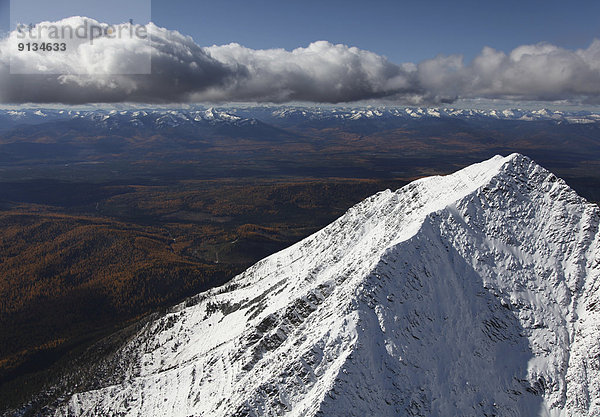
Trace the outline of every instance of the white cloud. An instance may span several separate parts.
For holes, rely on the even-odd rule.
[[[469,97],[508,98],[540,100],[582,99],[591,102],[598,102],[600,95],[600,41],[596,40],[587,49],[573,51],[547,44],[527,45],[516,48],[508,55],[488,48],[484,49],[471,65],[463,70],[472,83],[462,87],[462,95]]]
[[[87,41],[72,40],[65,53],[24,54],[16,51],[15,32],[0,42],[0,101],[5,103],[38,102],[86,103],[95,102],[150,102],[239,101],[275,102],[297,101],[320,102],[346,102],[374,99],[385,99],[410,104],[438,103],[463,98],[480,98],[522,100],[568,100],[600,103],[600,41],[596,40],[586,49],[570,50],[547,44],[523,45],[507,54],[487,47],[470,63],[465,63],[461,55],[439,56],[416,64],[410,63],[398,65],[377,54],[353,47],[321,41],[290,51],[281,49],[255,50],[236,44],[206,47],[199,46],[190,37],[149,24],[147,28],[151,39],[150,44],[142,39],[127,37],[119,39],[98,38],[92,45]],[[46,74],[30,75],[10,75],[9,58],[12,54],[13,63],[31,72],[44,68]],[[149,49],[152,57],[152,74],[136,74],[147,60]],[[55,24],[76,26],[83,23],[84,17],[71,17]]]
[[[213,58],[230,66],[241,66],[248,72],[243,76],[235,79],[224,88],[215,88],[208,92],[197,94],[198,99],[275,101],[273,102],[295,101],[344,102],[389,96],[391,94],[415,93],[414,73],[403,68],[374,53],[343,45],[336,45],[323,41],[311,43],[307,48],[298,48],[290,52],[282,49],[260,50],[252,50],[236,44],[206,48],[206,52]]]

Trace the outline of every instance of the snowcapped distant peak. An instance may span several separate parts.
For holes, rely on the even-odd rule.
[[[205,119],[215,119],[217,116],[215,111],[212,107],[208,109],[204,112]]]
[[[218,111],[211,107],[202,113],[205,120],[216,121],[237,121],[242,120],[242,118],[222,111]]]

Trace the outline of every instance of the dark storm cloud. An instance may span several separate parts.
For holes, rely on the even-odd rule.
[[[202,48],[189,37],[150,24],[147,28],[152,40],[149,44],[140,39],[95,39],[93,47],[84,42],[72,45],[64,54],[39,54],[32,57],[17,53],[15,39],[7,38],[0,41],[0,101],[7,103],[42,102],[82,103],[101,102],[142,102],[153,103],[210,101],[219,102],[245,101],[278,102],[298,101],[340,103],[372,99],[383,99],[409,104],[425,104],[448,103],[459,98],[499,98],[515,100],[573,100],[600,103],[600,41],[595,41],[586,49],[573,51],[547,44],[520,46],[508,54],[486,47],[472,62],[465,64],[460,56],[440,56],[415,64],[398,65],[377,54],[356,48],[321,41],[290,51],[281,49],[255,50],[235,44]],[[31,72],[44,71],[61,75],[9,75],[9,53],[14,63]],[[145,48],[152,51],[152,74],[128,74],[143,66]],[[60,23],[74,26],[81,23],[85,18],[72,17]]]

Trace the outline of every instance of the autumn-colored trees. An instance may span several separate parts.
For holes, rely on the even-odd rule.
[[[383,182],[362,180],[259,181],[240,183],[228,180],[188,181],[176,187],[156,186],[130,186],[127,191],[101,198],[93,207],[68,208],[18,203],[0,212],[0,391],[3,382],[46,366],[77,346],[89,343],[135,318],[226,281],[255,261],[302,238],[337,217],[352,204],[386,186]]]

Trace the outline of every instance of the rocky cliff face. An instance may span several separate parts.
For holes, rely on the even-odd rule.
[[[334,223],[295,245],[256,264],[226,286],[198,295],[145,327],[120,351],[122,376],[117,380],[106,375],[103,388],[66,397],[55,411],[55,416],[378,416],[600,416],[600,264],[599,209],[578,196],[565,183],[523,155],[514,154],[506,158],[496,157],[448,176],[420,179],[397,191],[383,191],[356,205]]]

